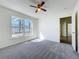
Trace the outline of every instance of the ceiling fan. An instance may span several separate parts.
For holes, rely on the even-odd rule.
[[[43,8],[43,6],[45,3],[43,0],[42,2],[37,4],[36,6],[30,5],[30,7],[32,7],[36,8],[35,14],[36,12],[37,14],[37,12],[42,10],[42,11],[46,12],[47,10]]]

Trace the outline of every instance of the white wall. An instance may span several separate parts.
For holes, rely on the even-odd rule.
[[[45,13],[44,15],[40,17],[39,25],[39,29],[45,39],[57,42],[60,42],[60,18],[62,17],[71,16],[71,11],[69,12],[63,12],[59,14],[55,13],[53,13],[53,12],[48,10],[46,15]]]
[[[41,18],[39,25],[40,23],[39,27],[40,25],[39,29],[40,27],[40,31],[43,35],[45,39],[50,40],[57,42],[59,42],[59,29],[58,31],[59,27],[59,23],[58,19],[51,17],[53,18],[46,16],[45,18]]]
[[[78,1],[74,9],[72,16],[72,45],[74,48],[75,50],[75,15],[77,11],[78,13],[78,18],[79,16],[79,1]],[[79,50],[79,17],[78,19],[78,52]]]
[[[0,7],[0,48],[1,48],[12,45],[18,43],[25,41],[30,39],[37,38],[38,34],[37,36],[38,32],[38,20],[32,17],[30,17],[28,16],[15,11],[5,8],[1,6]],[[11,31],[11,26],[10,28],[11,22],[11,16],[17,16],[23,18],[30,18],[32,20],[33,24],[33,35],[32,36],[28,36],[23,38],[18,39],[20,38],[16,39],[12,39],[12,38],[11,34],[12,36]]]

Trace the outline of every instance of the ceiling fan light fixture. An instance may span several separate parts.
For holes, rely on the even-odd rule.
[[[38,11],[41,11],[40,7],[39,9],[38,7]]]
[[[37,4],[36,6],[32,5],[29,6],[32,7],[36,8],[35,13],[37,13],[37,12],[42,10],[42,11],[46,12],[47,10],[43,8],[43,6],[45,3],[43,0],[42,2]]]

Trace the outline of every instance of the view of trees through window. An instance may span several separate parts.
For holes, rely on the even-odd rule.
[[[12,16],[11,19],[11,25],[12,29],[11,27],[12,31],[12,35],[13,34],[25,33],[29,33],[30,31],[31,24],[31,20],[27,19],[21,19],[15,16]]]

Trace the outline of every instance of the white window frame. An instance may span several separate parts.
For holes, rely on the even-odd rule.
[[[30,29],[29,32],[25,32],[24,29],[23,25],[25,24],[22,23],[23,19],[27,19],[25,18],[20,18],[20,25],[19,32],[14,34],[12,32],[12,38],[17,38],[25,36],[32,36],[33,34],[33,24],[32,20],[28,20],[32,22],[29,23],[31,23],[30,25]],[[17,17],[16,15],[15,17]],[[11,20],[12,20],[12,19],[11,18]],[[12,25],[12,24],[11,23],[11,25]],[[11,28],[12,30],[12,27]],[[21,31],[23,32],[20,32]]]

